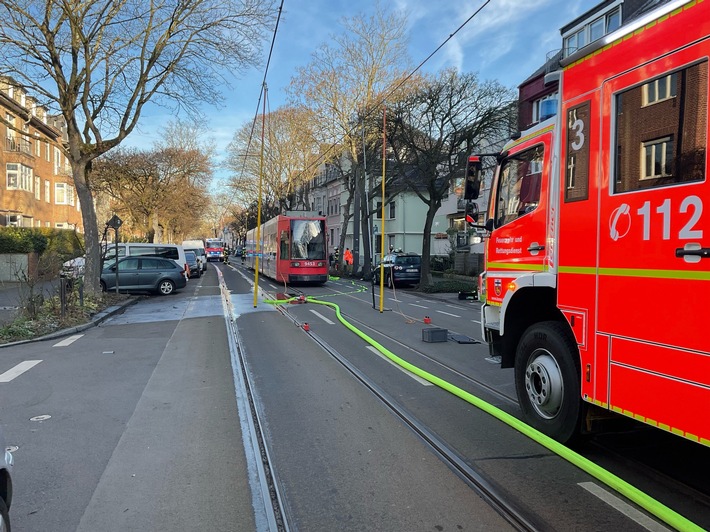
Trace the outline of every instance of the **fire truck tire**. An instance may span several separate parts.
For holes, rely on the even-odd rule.
[[[573,439],[578,433],[582,411],[582,402],[580,396],[580,375],[578,367],[578,352],[576,343],[563,323],[552,321],[533,324],[525,331],[517,348],[515,362],[515,383],[521,409],[527,423],[555,440],[565,443]]]

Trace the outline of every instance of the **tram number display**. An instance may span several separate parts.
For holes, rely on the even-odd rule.
[[[303,264],[306,267],[315,267],[317,266],[317,262],[313,261],[304,261]]]

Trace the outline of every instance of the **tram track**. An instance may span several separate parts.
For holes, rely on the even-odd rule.
[[[510,496],[502,492],[478,470],[471,466],[443,440],[431,431],[420,421],[394,400],[377,384],[322,338],[312,331],[308,333],[311,339],[342,366],[373,394],[398,418],[409,428],[451,469],[478,495],[504,518],[515,530],[524,531],[535,531],[548,529],[544,523],[540,523],[537,515],[531,515],[512,500]],[[279,312],[298,326],[301,322],[285,308],[279,307]]]

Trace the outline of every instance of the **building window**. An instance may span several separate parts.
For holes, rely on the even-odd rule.
[[[35,190],[34,191],[36,200],[41,200],[41,187],[40,185],[41,181],[40,177],[36,176],[35,177],[34,182],[34,186]]]
[[[641,154],[641,174],[640,179],[650,179],[669,176],[672,174],[673,150],[673,144],[672,137],[667,137],[642,143]]]
[[[596,41],[619,28],[621,24],[621,5],[616,5],[608,10],[607,12],[589,22],[579,25],[572,29],[572,32],[563,36],[564,50],[564,56],[566,57],[574,53],[587,45]]]
[[[395,218],[396,210],[395,206],[396,206],[395,202],[390,202],[389,205],[389,217],[390,219],[394,219]]]
[[[35,146],[35,155],[36,157],[40,157],[41,155],[41,143],[39,139],[35,138],[34,144]]]
[[[54,150],[54,173],[55,175],[59,175],[61,170],[61,153],[59,149],[60,148],[55,147]]]
[[[55,183],[55,204],[60,205],[64,205],[68,204],[67,201],[67,187],[69,186],[64,183]]]
[[[45,157],[48,162],[52,161],[51,160],[51,156],[50,145],[48,141],[46,141],[44,142],[45,146]]]
[[[34,184],[33,169],[23,164],[11,163],[6,164],[7,180],[7,189],[24,190],[32,193]]]
[[[45,179],[44,184],[44,190],[45,202],[50,203],[51,201],[51,197],[50,193],[51,189],[50,181]]]
[[[659,78],[643,85],[643,105],[648,105],[676,97],[676,74],[674,73],[669,75]]]
[[[6,185],[7,189],[18,189],[19,171],[19,164],[13,163],[8,163],[6,166],[6,177],[7,175]]]

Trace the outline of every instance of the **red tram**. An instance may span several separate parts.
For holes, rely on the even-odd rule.
[[[260,232],[261,243],[259,247],[259,273],[283,283],[305,283],[324,284],[328,279],[328,268],[325,217],[308,212],[292,212],[280,215],[262,224]],[[245,264],[254,270],[257,254],[257,229],[253,228],[247,232]]]

